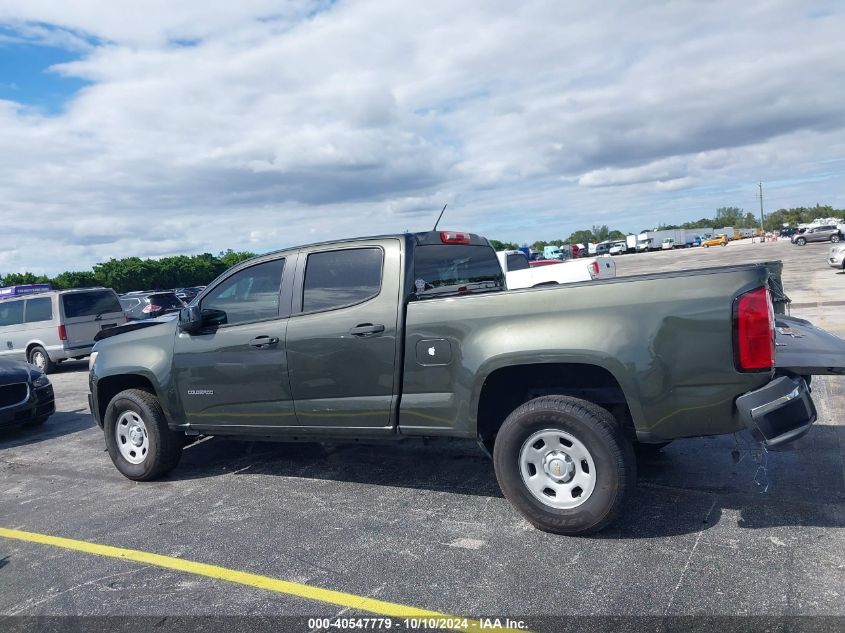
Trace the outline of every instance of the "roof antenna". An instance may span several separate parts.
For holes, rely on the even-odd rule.
[[[432,231],[436,231],[437,227],[437,226],[445,211],[448,204],[449,203],[446,203],[441,211],[440,215],[439,215],[437,220]]]

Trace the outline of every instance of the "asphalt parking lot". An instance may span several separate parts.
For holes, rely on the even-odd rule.
[[[149,552],[458,616],[522,618],[532,630],[561,630],[541,616],[606,615],[845,616],[845,378],[818,378],[812,383],[820,420],[806,437],[767,458],[768,491],[754,482],[760,468],[752,445],[740,440],[740,461],[733,458],[734,436],[677,441],[657,454],[639,459],[639,486],[622,520],[598,536],[578,539],[535,531],[500,494],[491,463],[473,444],[458,442],[408,442],[375,446],[284,445],[210,438],[188,447],[179,467],[163,481],[138,485],[122,477],[107,458],[102,435],[87,411],[87,363],[66,363],[53,377],[59,411],[41,428],[0,432],[0,527]],[[0,537],[0,615],[333,615],[362,613],[348,606],[158,566]],[[793,300],[792,313],[845,337],[845,275],[826,266],[827,245],[753,244],[744,241],[723,248],[689,249],[618,257],[618,275],[782,258],[785,289]]]

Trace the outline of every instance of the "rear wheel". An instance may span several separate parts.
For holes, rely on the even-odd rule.
[[[179,462],[184,444],[184,435],[170,430],[158,399],[151,393],[137,389],[128,389],[117,394],[107,406],[104,422],[104,430],[107,449],[115,466],[127,478],[138,481],[154,480],[172,470]]]
[[[27,360],[31,364],[35,366],[46,374],[48,374],[54,371],[56,367],[56,363],[52,361],[44,348],[37,345],[30,349]]]
[[[601,407],[580,399],[562,396],[544,396],[527,402],[512,412],[500,428],[494,447],[494,465],[499,484],[505,496],[528,521],[541,530],[560,534],[581,535],[599,531],[614,521],[621,511],[627,491],[635,484],[635,461],[631,444],[626,440],[612,415]]]

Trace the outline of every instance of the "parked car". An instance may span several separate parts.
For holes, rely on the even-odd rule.
[[[174,290],[174,292],[178,298],[186,304],[191,302],[201,292],[204,287],[188,287],[186,288],[178,288]]]
[[[0,300],[0,358],[9,358],[28,361],[46,373],[53,371],[57,363],[69,359],[80,359],[89,355],[94,344],[94,337],[99,331],[126,323],[126,317],[114,290],[103,288],[57,291],[53,290]]]
[[[824,242],[829,241],[835,243],[841,242],[842,237],[839,228],[834,225],[822,225],[824,226],[809,227],[804,232],[795,234],[791,237],[791,243],[802,246],[810,242]]]
[[[804,229],[800,229],[796,227],[783,227],[777,231],[778,237],[783,237],[790,238],[797,233],[805,231]]]
[[[830,246],[828,254],[828,264],[832,267],[845,270],[845,244],[841,243]]]
[[[27,424],[32,425],[42,424],[55,412],[54,393],[50,381],[44,372],[33,365],[20,360],[2,359],[0,363],[0,428]]]
[[[503,495],[533,526],[556,533],[585,534],[602,529],[616,519],[637,481],[633,442],[656,444],[684,437],[730,434],[748,428],[768,446],[782,446],[806,434],[817,420],[807,376],[845,373],[845,342],[805,321],[786,316],[780,262],[742,264],[517,291],[508,290],[494,250],[485,238],[465,232],[434,231],[315,244],[272,253],[237,264],[212,283],[198,302],[182,310],[177,320],[136,322],[102,334],[91,365],[89,403],[115,467],[130,480],[156,480],[178,465],[187,436],[203,434],[275,440],[346,441],[440,436],[475,439],[492,458]],[[691,355],[685,341],[696,341]]]
[[[701,245],[706,248],[712,246],[726,246],[728,243],[728,238],[724,235],[717,235],[719,236],[712,237],[702,240]]]
[[[618,255],[625,254],[628,250],[628,246],[626,241],[618,241],[611,244],[608,253],[611,255]]]
[[[121,295],[120,302],[129,320],[133,321],[150,319],[177,312],[186,305],[174,292],[166,291],[149,291],[147,292],[134,292]]]

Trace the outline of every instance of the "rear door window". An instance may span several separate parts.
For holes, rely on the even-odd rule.
[[[4,326],[19,325],[23,323],[24,301],[20,300],[15,301],[0,301],[0,326]]]
[[[374,247],[362,248],[313,253],[308,256],[303,287],[303,312],[323,311],[361,303],[378,295],[381,288],[383,257],[382,249]]]
[[[108,290],[101,291],[75,292],[62,295],[62,299],[65,318],[95,317],[104,314],[124,311],[114,291]]]
[[[41,298],[27,299],[25,307],[25,314],[24,318],[26,323],[48,321],[52,320],[52,299],[49,297],[39,297]]]

